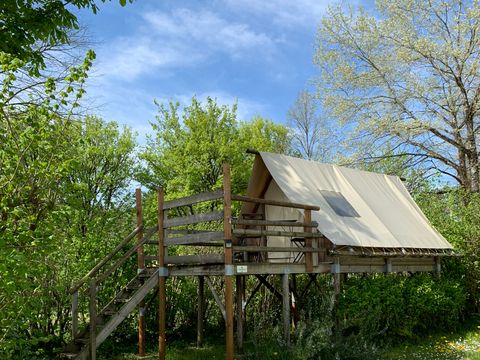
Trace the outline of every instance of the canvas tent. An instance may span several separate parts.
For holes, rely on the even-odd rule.
[[[380,174],[295,158],[283,155],[261,152],[256,157],[253,171],[246,195],[273,200],[279,200],[320,206],[320,210],[312,212],[312,220],[318,222],[318,229],[331,243],[332,247],[397,249],[404,251],[411,249],[432,249],[448,252],[453,251],[451,245],[432,227],[399,178],[394,176]],[[264,210],[266,220],[288,219],[301,220],[303,216],[301,211],[273,206],[266,206]],[[291,238],[268,237],[267,246],[290,246]],[[259,211],[246,203],[241,212]],[[278,254],[278,258],[290,256],[285,254]]]

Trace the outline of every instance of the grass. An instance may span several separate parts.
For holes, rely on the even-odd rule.
[[[415,343],[405,343],[385,350],[380,360],[480,360],[480,325],[471,325],[454,333],[439,334],[430,336]],[[170,342],[167,348],[167,360],[201,360],[224,359],[225,355],[224,337],[207,338],[205,346],[199,350],[194,344],[183,340]],[[252,359],[279,360],[293,359],[292,355],[273,340],[265,344],[255,345],[251,342],[245,342],[245,351],[243,355],[237,355],[236,359],[248,360]],[[133,349],[124,348],[123,353],[115,356],[105,354],[99,359],[128,360],[137,360],[141,358],[132,353]],[[158,352],[151,352],[144,359],[158,359]]]

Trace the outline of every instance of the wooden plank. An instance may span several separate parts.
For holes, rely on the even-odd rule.
[[[235,225],[258,226],[274,226],[297,227],[314,228],[318,227],[318,222],[308,222],[286,221],[264,220],[254,220],[236,219],[232,219],[232,224]]]
[[[110,260],[127,244],[133,239],[138,232],[142,231],[143,227],[138,227],[134,230],[117,245],[114,250],[113,250],[99,262],[81,279],[70,289],[70,295],[77,291],[84,285],[86,281],[92,277]]]
[[[287,202],[283,201],[271,200],[264,199],[252,197],[239,195],[232,195],[231,199],[237,201],[254,203],[259,204],[263,204],[282,207],[286,207],[304,209],[313,210],[317,211],[321,209],[317,206],[297,203]]]
[[[212,212],[192,215],[183,217],[179,217],[170,219],[166,219],[164,222],[164,228],[169,228],[179,226],[194,224],[212,221],[219,220],[223,218],[223,214],[222,210],[217,212]]]
[[[139,304],[141,300],[145,298],[146,294],[158,284],[158,271],[151,276],[139,290],[137,290],[130,300],[114,315],[111,318],[100,331],[96,338],[97,347],[105,341],[105,340],[118,326],[135,308]]]
[[[166,278],[163,276],[158,276],[158,294],[159,306],[158,310],[159,336],[159,360],[165,360],[166,356]],[[164,210],[164,191],[162,187],[157,189],[157,223],[159,231],[158,238],[158,264],[159,268],[165,267],[165,233],[164,224],[166,212]]]
[[[281,231],[267,230],[245,229],[233,229],[233,235],[241,237],[251,237],[272,236],[287,237],[310,238],[321,238],[325,235],[318,233],[301,232]]]
[[[191,265],[187,267],[183,266],[169,266],[169,276],[223,276],[225,272],[225,268],[223,264],[222,265],[216,264],[211,264],[207,265]]]
[[[233,246],[233,251],[236,252],[294,252],[299,253],[303,252],[318,253],[322,253],[326,251],[325,249],[317,248],[295,247],[284,247],[262,246]]]
[[[218,190],[209,192],[205,192],[193,195],[164,202],[163,206],[163,210],[170,209],[178,207],[192,205],[201,202],[217,200],[222,198],[223,194],[222,188]]]
[[[193,234],[177,237],[173,237],[165,239],[164,244],[168,246],[175,245],[199,245],[200,243],[205,244],[209,242],[219,241],[224,240],[224,233],[219,231],[214,232],[205,232]]]
[[[205,279],[210,290],[213,296],[215,301],[219,307],[219,308],[224,319],[226,322],[226,311],[225,307],[220,298],[213,285],[208,277],[205,278]]]

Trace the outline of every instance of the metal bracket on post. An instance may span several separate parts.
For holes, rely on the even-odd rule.
[[[168,277],[168,268],[166,267],[159,267],[158,269],[158,273],[159,277]]]
[[[231,276],[235,275],[234,266],[232,265],[225,265],[225,276]]]
[[[334,274],[340,274],[341,270],[340,269],[340,263],[336,263],[338,262],[331,264],[331,272]]]

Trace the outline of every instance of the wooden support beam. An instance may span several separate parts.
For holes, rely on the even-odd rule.
[[[226,310],[225,306],[222,302],[219,295],[218,294],[215,289],[213,284],[208,277],[205,277],[206,282],[214,298],[214,299],[218,306],[221,312],[223,319],[224,317],[225,322],[227,321],[226,314]]]
[[[341,278],[340,276],[341,272],[340,263],[340,259],[337,257],[334,258],[334,262],[332,265],[333,280],[334,288],[335,303],[338,303],[338,299],[340,294],[341,288]]]
[[[263,285],[273,294],[281,301],[282,299],[282,294],[275,289],[267,280],[268,275],[255,275],[257,278],[261,283]]]
[[[434,260],[434,275],[439,278],[441,275],[441,258],[439,257],[435,257]]]
[[[231,185],[230,168],[228,164],[224,162],[223,167],[223,185],[224,225],[225,253],[225,296],[226,318],[226,360],[233,360],[234,354],[233,321],[233,290],[232,277],[234,272],[233,267],[232,235],[231,220]]]
[[[197,347],[202,349],[204,340],[204,310],[205,306],[204,289],[204,276],[198,276],[198,291],[197,314]]]
[[[311,252],[306,252],[304,253],[305,263],[305,269],[307,273],[311,273],[313,270],[313,257]],[[307,223],[311,223],[311,211],[310,209],[306,209],[305,211],[304,209],[304,222]],[[306,237],[305,238],[305,247],[308,248],[312,248],[312,238]],[[309,233],[313,232],[311,227],[304,227],[304,232]]]
[[[159,276],[158,280],[159,312],[159,360],[165,360],[166,354],[166,278],[165,255],[165,230],[164,223],[165,219],[164,206],[164,191],[162,187],[159,187],[157,195],[157,213],[158,235],[158,256]]]
[[[236,278],[236,298],[237,320],[237,347],[240,352],[244,351],[243,350],[243,340],[244,332],[245,312],[244,313],[245,306],[245,277],[237,275]]]
[[[282,274],[282,305],[283,323],[284,339],[286,346],[290,346],[290,302],[289,283],[289,279],[288,274]]]
[[[165,256],[165,264],[183,265],[196,264],[202,265],[203,264],[216,264],[223,263],[224,259],[223,254],[199,254],[197,255],[187,255],[169,256]]]
[[[144,357],[146,352],[145,351],[146,344],[145,333],[146,329],[145,314],[145,303],[143,299],[138,306],[138,353],[140,357]],[[141,188],[136,188],[135,194],[136,204],[136,213],[137,227],[143,228],[143,218],[142,199],[142,195]],[[145,266],[144,247],[142,245],[137,248],[138,272],[144,271]],[[141,244],[143,237],[143,230],[137,234],[137,244]]]

